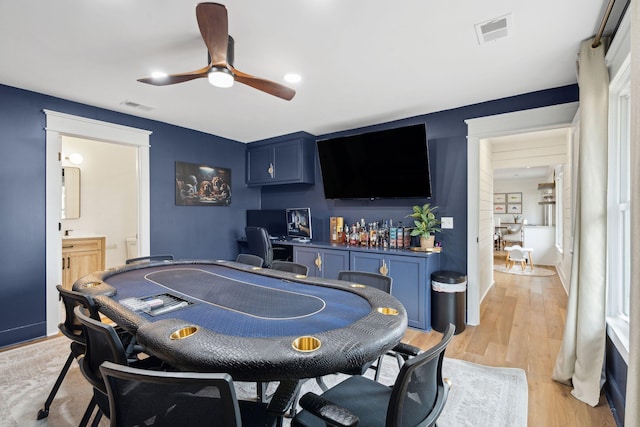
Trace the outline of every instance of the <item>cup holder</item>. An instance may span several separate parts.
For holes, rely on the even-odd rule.
[[[88,283],[81,285],[82,288],[90,288],[95,287],[101,285],[101,282],[92,282]]]
[[[179,329],[170,334],[170,339],[173,340],[179,340],[184,339],[190,336],[195,334],[198,330],[198,327],[194,326],[188,326]]]
[[[399,311],[393,308],[384,307],[380,307],[376,309],[376,311],[384,315],[389,315],[394,316],[399,314]]]
[[[296,350],[302,352],[312,352],[318,350],[321,346],[321,341],[313,336],[302,336],[295,339],[292,343],[292,347]]]

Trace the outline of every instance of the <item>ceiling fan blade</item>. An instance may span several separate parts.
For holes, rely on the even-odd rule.
[[[278,83],[277,83],[250,75],[237,70],[231,66],[229,67],[234,75],[236,81],[245,84],[254,88],[289,101],[295,96],[296,92],[292,89]]]
[[[211,64],[207,66],[202,68],[191,72],[169,75],[165,77],[150,77],[138,79],[139,83],[140,82],[151,84],[157,86],[162,86],[185,82],[191,80],[208,76],[208,73],[211,68]]]
[[[227,10],[225,6],[217,3],[201,3],[196,6],[196,16],[202,37],[211,57],[211,63],[217,65],[226,65],[227,61],[228,33],[228,21]]]

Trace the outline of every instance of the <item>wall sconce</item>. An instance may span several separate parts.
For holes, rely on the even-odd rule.
[[[73,164],[78,165],[82,163],[83,161],[83,156],[79,153],[70,153],[69,155],[65,157],[65,159],[70,161]]]

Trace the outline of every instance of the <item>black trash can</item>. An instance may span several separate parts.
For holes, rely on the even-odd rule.
[[[460,273],[449,271],[439,271],[432,273],[431,278],[432,289],[431,296],[431,324],[433,329],[439,332],[445,332],[451,322],[456,327],[455,333],[456,335],[464,331],[466,323],[466,298],[467,280],[466,276]]]

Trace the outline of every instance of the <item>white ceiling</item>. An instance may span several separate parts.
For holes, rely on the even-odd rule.
[[[478,0],[439,1],[427,0],[403,0],[395,2],[376,0],[334,0],[222,1],[228,7],[229,31],[235,40],[235,67],[244,72],[283,83],[284,73],[296,72],[302,75],[302,81],[292,86],[298,92],[290,103],[238,83],[228,90],[212,87],[205,78],[160,88],[135,81],[160,68],[170,73],[192,71],[207,65],[207,55],[194,14],[197,0],[0,0],[0,83],[189,128],[245,142],[301,131],[316,135],[398,119],[569,84],[576,83],[576,55],[580,41],[596,34],[607,0],[540,0],[536,1]],[[509,37],[480,46],[473,25],[505,15],[510,13],[513,26]],[[154,108],[148,112],[121,105],[126,100]]]

